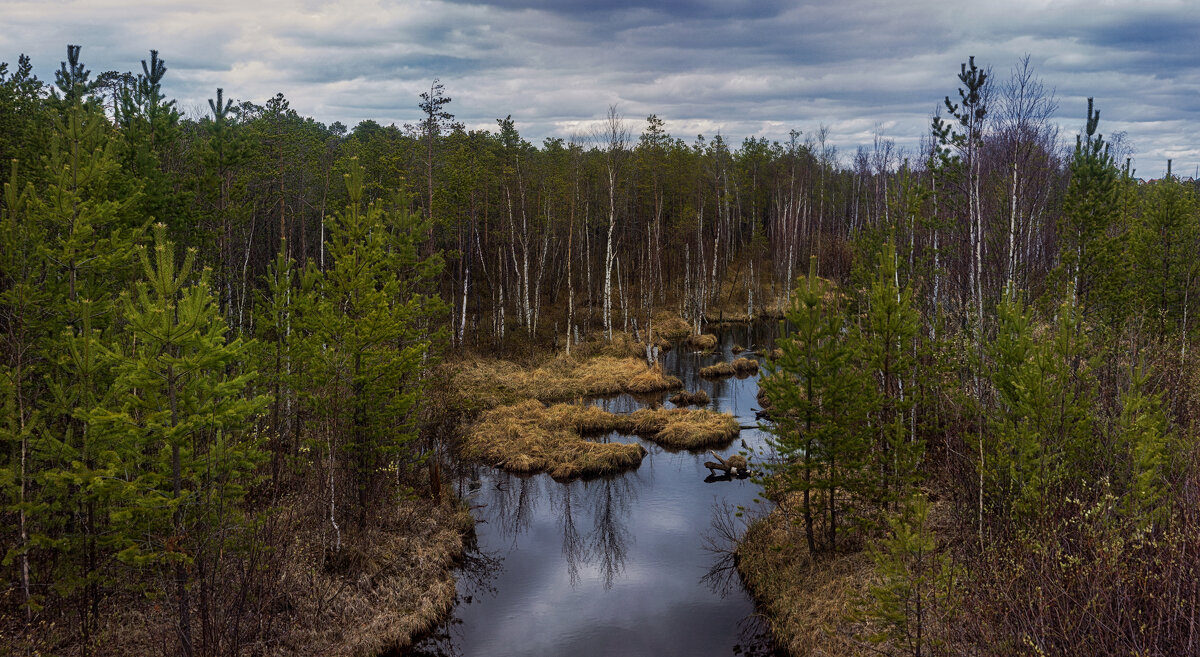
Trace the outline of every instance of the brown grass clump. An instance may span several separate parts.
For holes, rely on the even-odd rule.
[[[750,374],[757,372],[759,368],[758,362],[756,360],[747,358],[737,358],[730,365],[736,373],[741,375]]]
[[[773,359],[778,359],[782,358],[784,354],[782,349],[777,347],[770,352],[770,357]]]
[[[675,340],[687,337],[691,332],[691,325],[686,321],[677,315],[664,312],[655,315],[653,319],[654,322],[652,327],[655,333],[669,340]]]
[[[706,391],[702,390],[693,392],[682,391],[671,397],[670,402],[676,406],[680,407],[692,405],[706,405],[711,401]]]
[[[642,445],[617,443],[596,443],[582,439],[578,426],[585,426],[594,431],[603,431],[606,412],[601,409],[561,404],[548,410],[537,400],[528,400],[518,404],[499,407],[486,412],[465,432],[462,455],[514,473],[527,474],[546,472],[558,479],[601,475],[622,471],[639,465],[646,452]]]
[[[688,346],[701,351],[711,351],[717,347],[718,341],[715,335],[711,334],[689,335],[685,343]]]
[[[583,396],[616,394],[627,391],[632,392],[661,391],[682,385],[673,382],[674,377],[665,377],[660,369],[656,375],[641,358],[620,358],[602,356],[583,360],[565,357],[556,358],[535,369],[526,369],[510,362],[497,360],[476,360],[457,364],[453,379],[455,387],[461,397],[481,410],[532,398],[547,402],[558,401]]]
[[[868,551],[812,556],[786,515],[787,503],[749,526],[737,549],[737,568],[768,621],[776,641],[791,655],[859,655],[872,654],[864,644],[853,639],[857,628],[847,626],[857,600],[867,596],[874,577],[874,565]]]
[[[674,389],[682,387],[682,382],[677,377],[664,375],[661,363],[656,363],[653,367],[649,368],[644,372],[635,376],[626,383],[624,388],[627,392],[641,394],[651,393]]]
[[[736,355],[745,351],[745,348],[739,344],[735,344],[732,348],[732,353]]]
[[[726,445],[740,433],[740,427],[734,416],[705,409],[696,410],[682,409],[643,409],[631,414],[631,419],[643,413],[655,413],[654,422],[661,423],[661,428],[655,433],[647,435],[648,439],[665,447],[679,449],[699,449]]]
[[[721,362],[713,365],[701,368],[699,375],[704,378],[720,378],[732,376],[736,373],[734,366],[728,362]]]

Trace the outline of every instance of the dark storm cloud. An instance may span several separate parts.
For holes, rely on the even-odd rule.
[[[1065,142],[1080,128],[1088,95],[1096,97],[1105,133],[1125,132],[1146,172],[1162,168],[1168,156],[1184,171],[1200,162],[1200,140],[1194,127],[1200,116],[1200,14],[1183,1],[1155,0],[1097,3],[1080,0],[1009,0],[950,7],[938,2],[695,0],[652,2],[633,0],[497,0],[490,2],[426,0],[211,0],[205,3],[160,3],[151,8],[129,0],[70,0],[50,6],[31,0],[1,0],[0,59],[13,61],[20,52],[30,52],[39,75],[51,80],[68,42],[85,44],[84,59],[93,71],[138,69],[149,48],[159,48],[169,67],[165,88],[186,109],[202,112],[218,85],[232,97],[260,102],[281,91],[299,111],[323,121],[401,123],[417,120],[417,96],[438,76],[454,101],[450,108],[468,127],[494,129],[496,118],[511,114],[523,136],[538,144],[543,137],[586,133],[613,103],[637,131],[651,112],[667,119],[670,132],[691,141],[697,133],[721,134],[735,144],[748,135],[784,139],[791,128],[813,133],[823,124],[845,158],[880,133],[911,149],[928,129],[929,114],[945,95],[955,95],[959,64],[971,54],[1001,82],[1017,59],[1028,53],[1048,89],[1055,89]]]

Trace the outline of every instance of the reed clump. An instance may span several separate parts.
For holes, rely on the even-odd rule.
[[[510,362],[498,360],[474,360],[457,364],[453,380],[460,396],[479,409],[485,409],[529,399],[551,402],[585,396],[617,394],[623,392],[656,392],[681,387],[678,379],[663,374],[660,367],[656,370],[649,367],[642,358],[600,356],[592,358],[558,357],[535,368],[525,368]]]
[[[752,374],[758,371],[759,367],[757,360],[746,358],[737,358],[730,364],[736,374],[743,375],[747,375]]]
[[[465,433],[462,449],[463,456],[515,473],[526,474],[545,472],[558,479],[603,475],[634,468],[639,465],[646,452],[640,444],[598,443],[586,440],[583,436],[612,432],[641,436],[665,447],[676,449],[699,449],[728,444],[741,430],[734,416],[703,409],[642,409],[627,415],[610,413],[596,406],[560,403],[547,408],[535,399],[486,411]]]
[[[706,405],[711,402],[709,396],[705,390],[698,390],[694,392],[682,391],[676,394],[669,399],[671,403],[678,407],[697,405]]]
[[[718,341],[716,336],[712,334],[693,334],[688,336],[685,342],[687,346],[700,351],[712,351],[717,347]]]
[[[732,376],[737,372],[732,363],[726,362],[721,362],[713,365],[701,368],[699,375],[704,378],[720,378]]]
[[[602,431],[604,410],[596,408],[561,404],[548,409],[535,399],[516,404],[498,407],[483,413],[479,420],[467,430],[463,443],[463,456],[521,475],[546,472],[557,479],[604,475],[618,472],[638,466],[647,451],[639,444],[597,443],[583,439],[575,423],[584,424],[596,432]]]
[[[680,388],[684,385],[678,377],[664,375],[661,362],[630,379],[625,385],[625,390],[630,393],[641,394],[653,393]]]
[[[677,315],[665,312],[654,315],[653,327],[654,333],[668,340],[676,340],[684,338],[691,334],[691,325],[686,321]]]

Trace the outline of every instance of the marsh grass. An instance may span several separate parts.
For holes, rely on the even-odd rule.
[[[644,372],[633,377],[625,385],[625,391],[635,394],[645,394],[681,388],[683,383],[677,377],[664,375],[661,362],[649,368]]]
[[[707,405],[710,401],[709,395],[703,390],[698,390],[695,392],[681,391],[670,398],[670,402],[679,407],[696,405],[695,406]]]
[[[684,338],[691,334],[691,325],[680,317],[668,312],[660,312],[654,316],[654,320],[653,329],[656,334],[668,340],[676,340]]]
[[[785,501],[780,507],[750,525],[736,549],[736,565],[744,581],[770,625],[775,641],[791,655],[860,655],[875,654],[867,646],[853,638],[862,628],[852,626],[856,602],[869,594],[869,588],[875,581],[874,564],[868,551],[838,552],[813,556],[808,551],[803,538],[789,519],[787,511],[792,505]]]
[[[637,467],[646,453],[640,444],[604,443],[587,440],[585,436],[615,432],[628,435],[638,435],[669,449],[700,449],[728,444],[741,430],[734,416],[703,409],[641,409],[628,415],[611,413],[595,406],[561,403],[546,407],[535,399],[486,411],[466,432],[463,443],[463,456],[518,474],[546,472],[557,479],[605,475]]]
[[[685,345],[693,349],[700,351],[712,351],[717,347],[718,343],[717,337],[713,334],[693,334],[688,336],[685,341]]]
[[[464,438],[463,455],[518,474],[548,473],[556,479],[596,476],[618,472],[638,466],[646,452],[640,444],[600,443],[583,439],[576,423],[583,424],[602,421],[594,412],[583,410],[577,413],[571,412],[572,405],[561,404],[549,410],[536,400],[528,400],[517,404],[498,407],[485,412],[478,421],[468,429]]]
[[[477,409],[485,409],[529,399],[551,402],[587,396],[613,395],[623,392],[640,393],[659,392],[682,386],[677,378],[663,375],[660,365],[651,369],[641,358],[601,356],[586,359],[566,356],[550,360],[535,368],[525,368],[511,362],[491,359],[465,361],[457,365],[453,380],[459,396]]]
[[[722,378],[732,376],[737,373],[732,363],[726,362],[721,362],[713,365],[701,368],[699,375],[704,378]]]
[[[752,374],[758,371],[759,367],[757,360],[746,358],[737,358],[730,364],[737,375],[747,375]]]

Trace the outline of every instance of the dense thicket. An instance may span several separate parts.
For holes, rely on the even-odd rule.
[[[779,445],[806,500],[804,538],[814,550],[838,545],[841,523],[889,524],[854,509],[906,510],[918,471],[942,481],[978,538],[961,558],[976,561],[979,629],[973,638],[1034,637],[1049,653],[1104,646],[1081,626],[1067,627],[1082,595],[1092,616],[1133,622],[1113,649],[1139,649],[1147,635],[1169,647],[1192,617],[1162,601],[1173,576],[1187,585],[1168,599],[1195,594],[1192,435],[1196,412],[1194,287],[1200,226],[1195,183],[1172,177],[1144,184],[1116,164],[1091,108],[1074,151],[1060,145],[1051,121],[1055,104],[1024,61],[1002,85],[970,62],[920,150],[904,153],[882,136],[847,158],[828,145],[825,130],[731,144],[721,135],[676,139],[654,115],[638,130],[611,108],[595,134],[530,144],[507,116],[491,131],[464,130],[438,82],[413,103],[413,125],[325,125],[301,116],[280,93],[263,104],[231,101],[217,88],[206,117],[183,117],[160,89],[167,68],[153,51],[140,72],[91,75],[72,46],[53,85],[34,78],[27,58],[0,70],[0,406],[0,491],[3,495],[5,612],[18,634],[54,621],[72,650],[88,652],[115,596],[139,591],[171,601],[179,630],[171,651],[233,655],[274,630],[262,582],[270,580],[271,514],[286,502],[317,515],[324,528],[319,559],[334,559],[348,526],[365,526],[398,495],[437,496],[444,435],[420,423],[422,383],[445,350],[525,354],[602,329],[651,337],[655,312],[668,309],[693,323],[791,312],[792,325],[812,332],[784,350],[780,364],[811,390],[778,392],[795,421]],[[837,360],[847,375],[799,368],[806,353]],[[1033,608],[1025,590],[1048,577],[1064,584]],[[818,275],[846,292],[830,294]],[[798,292],[791,282],[812,267]]]

